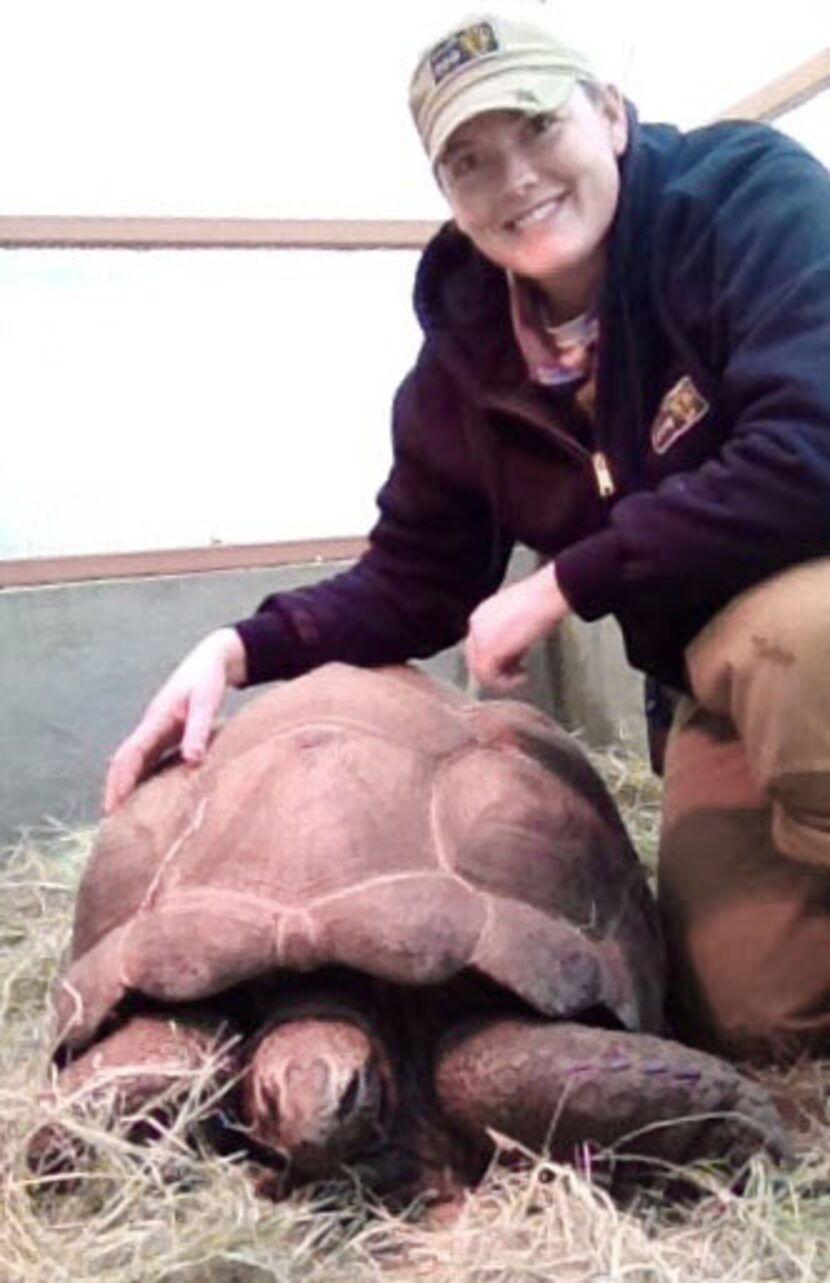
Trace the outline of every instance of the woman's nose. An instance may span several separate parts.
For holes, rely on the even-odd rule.
[[[502,156],[502,173],[504,185],[511,190],[522,191],[531,189],[536,183],[538,179],[536,169],[531,160],[521,148],[515,147],[505,151]]]

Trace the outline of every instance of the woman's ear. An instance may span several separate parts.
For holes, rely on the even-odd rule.
[[[614,84],[607,84],[602,87],[599,109],[608,121],[611,142],[615,155],[619,156],[623,154],[627,147],[629,138],[628,117],[624,99],[619,89]]]
[[[625,100],[616,85],[600,85],[600,83],[591,83],[588,95],[597,110],[607,122],[609,136],[614,155],[620,157],[629,144],[629,115],[626,111]]]

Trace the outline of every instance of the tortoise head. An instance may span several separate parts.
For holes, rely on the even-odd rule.
[[[392,1096],[392,1080],[388,1059],[379,1041],[352,1021],[316,1017],[291,1020],[279,1024],[261,1039],[251,1059],[243,1084],[242,1112],[254,1140],[288,1160],[297,1171],[310,1176],[330,1171],[331,1167],[375,1148],[385,1137]]]

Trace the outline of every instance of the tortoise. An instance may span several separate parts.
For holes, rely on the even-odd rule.
[[[463,1186],[480,1179],[499,1136],[570,1162],[589,1144],[680,1162],[690,1157],[730,1154],[737,1164],[758,1148],[784,1149],[778,1117],[765,1092],[725,1062],[662,1037],[663,965],[656,909],[644,872],[607,790],[574,740],[542,712],[515,700],[477,702],[407,666],[368,670],[331,663],[251,701],[216,733],[202,767],[171,766],[149,779],[101,829],[80,888],[69,962],[54,991],[60,1083],[73,1089],[110,1067],[122,1071],[122,1103],[130,1108],[198,1059],[217,1027],[237,1031],[237,1045],[226,1053],[230,1080],[223,1108],[256,1158],[301,1181],[331,1175],[345,1164],[364,1164],[392,1185],[432,1180],[439,1169]],[[670,1119],[707,1116],[669,1128]]]

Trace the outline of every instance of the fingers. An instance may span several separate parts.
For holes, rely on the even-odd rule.
[[[105,784],[102,806],[103,815],[110,815],[120,804],[138,780],[142,765],[140,753],[125,743],[113,756],[110,762]]]
[[[552,565],[541,568],[535,573],[504,588],[482,602],[471,615],[466,643],[466,657],[471,672],[481,684],[503,692],[514,690],[524,679],[522,662],[530,647],[558,624],[571,609],[558,587]]]
[[[204,684],[194,689],[189,702],[181,745],[181,755],[188,764],[197,765],[203,761],[214,722],[225,692],[226,685],[222,674],[215,674],[205,680]]]
[[[166,749],[174,746],[179,740],[183,720],[181,715],[166,716],[154,711],[151,705],[138,727],[119,747],[111,759],[104,790],[103,809],[105,815],[111,814],[128,796]]]
[[[166,750],[180,743],[183,760],[195,765],[203,761],[215,718],[229,684],[242,685],[246,679],[246,659],[243,645],[235,629],[225,628],[208,635],[186,656],[150,703],[140,723],[115,752],[111,761],[104,790],[103,809],[108,816],[120,805]]]
[[[116,752],[111,759],[106,778],[102,806],[103,813],[107,816],[113,813],[135,786],[144,771],[145,756],[143,750],[127,741]]]
[[[508,591],[502,591],[482,603],[471,616],[465,646],[466,659],[470,671],[482,686],[504,693],[514,690],[524,681],[523,662],[528,646],[522,613]]]
[[[499,653],[487,644],[486,640],[482,642],[471,630],[465,642],[465,655],[468,668],[470,672],[481,686],[505,694],[515,691],[523,686],[528,679],[522,656],[512,656]]]

